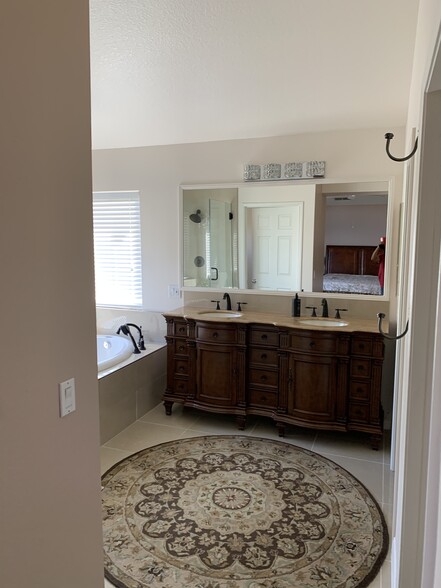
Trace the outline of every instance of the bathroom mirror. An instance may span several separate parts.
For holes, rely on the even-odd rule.
[[[372,182],[324,183],[247,183],[230,186],[181,186],[182,202],[183,268],[182,285],[186,288],[240,289],[266,291],[282,291],[331,292],[347,295],[362,294],[371,296],[381,296],[377,265],[371,261],[371,256],[381,237],[387,237],[390,230],[388,215],[390,204],[388,181]]]

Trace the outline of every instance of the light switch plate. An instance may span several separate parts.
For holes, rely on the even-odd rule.
[[[72,378],[59,384],[60,411],[60,416],[63,417],[76,410],[75,393],[75,380],[76,379]]]

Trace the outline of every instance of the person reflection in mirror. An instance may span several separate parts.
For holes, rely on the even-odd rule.
[[[384,280],[385,258],[385,248],[386,238],[382,236],[378,245],[372,254],[371,259],[374,262],[379,264],[378,273],[378,278],[380,286],[380,292],[382,296],[384,293]]]

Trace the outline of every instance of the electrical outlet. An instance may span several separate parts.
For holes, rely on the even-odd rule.
[[[168,292],[169,298],[176,298],[180,297],[180,290],[178,285],[174,285],[174,284],[168,286]]]

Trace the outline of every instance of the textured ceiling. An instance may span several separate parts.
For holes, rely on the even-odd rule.
[[[405,125],[419,0],[90,0],[91,22],[92,127],[94,148],[117,148],[271,136],[345,129],[400,126]]]

